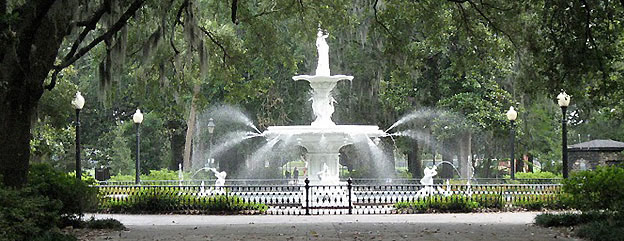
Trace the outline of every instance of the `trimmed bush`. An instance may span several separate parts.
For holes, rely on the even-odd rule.
[[[477,202],[478,203],[480,208],[491,209],[503,209],[504,205],[504,201],[502,196],[498,194],[473,194],[472,196],[472,200]]]
[[[150,188],[148,189],[143,189],[125,198],[120,199],[108,197],[103,200],[100,205],[100,210],[104,212],[117,213],[215,213],[232,214],[245,211],[265,212],[268,208],[265,204],[250,202],[246,202],[241,198],[237,196],[220,195],[206,196],[200,196],[189,194],[182,194],[174,190],[161,188]]]
[[[548,209],[557,210],[565,208],[560,200],[557,195],[537,195],[525,195],[517,198],[513,201],[512,206],[522,208],[533,211],[538,211],[544,209]]]
[[[395,208],[402,212],[412,212],[416,213],[431,212],[471,212],[479,207],[479,202],[474,201],[469,198],[462,195],[452,195],[447,197],[443,196],[434,196],[430,198],[425,198],[417,201],[411,202],[399,202],[394,204]]]

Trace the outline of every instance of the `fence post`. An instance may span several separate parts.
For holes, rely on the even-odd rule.
[[[304,182],[305,182],[305,196],[306,208],[305,206],[306,215],[310,215],[309,210],[309,190],[310,188],[309,184],[310,182],[308,178],[306,178]]]
[[[352,202],[352,179],[350,176],[348,180],[347,179],[348,196],[348,214],[352,214],[352,207],[353,209]]]

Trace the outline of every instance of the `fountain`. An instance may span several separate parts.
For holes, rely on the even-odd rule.
[[[296,144],[306,149],[309,178],[312,183],[325,184],[339,184],[339,151],[341,147],[354,143],[362,137],[369,139],[387,135],[378,126],[368,125],[336,125],[331,119],[334,109],[335,99],[330,95],[339,80],[352,80],[354,76],[338,75],[331,75],[329,67],[329,47],[325,39],[329,36],[319,29],[316,42],[318,53],[318,63],[315,75],[299,75],[291,78],[296,81],[301,80],[308,81],[312,90],[312,107],[315,119],[309,126],[271,126],[261,135],[270,140],[276,139],[286,143],[290,140],[297,140]]]

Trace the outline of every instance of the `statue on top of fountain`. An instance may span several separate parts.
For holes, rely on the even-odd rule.
[[[324,31],[319,27],[317,35],[316,45],[318,53],[318,63],[315,74],[318,76],[330,76],[329,61],[329,46],[326,41],[328,34],[322,32]]]

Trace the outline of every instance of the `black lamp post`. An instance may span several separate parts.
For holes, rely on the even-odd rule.
[[[570,96],[565,93],[565,91],[562,91],[557,97],[558,101],[558,105],[561,107],[562,111],[562,162],[563,166],[562,170],[563,178],[568,178],[568,164],[567,141],[567,132],[566,125],[567,123],[566,112],[570,102]]]
[[[82,173],[81,172],[80,145],[80,110],[84,107],[85,101],[84,97],[83,97],[79,91],[77,91],[75,97],[71,102],[72,105],[76,111],[76,119],[75,123],[76,129],[76,136],[75,140],[76,144],[75,146],[76,154],[76,178],[77,180],[81,180]]]
[[[512,105],[509,110],[508,110],[506,114],[507,116],[508,121],[509,120],[511,125],[510,132],[511,157],[510,161],[511,165],[511,179],[515,179],[516,166],[515,159],[515,128],[514,124],[517,117],[517,113]]]
[[[212,148],[213,146],[213,135],[215,127],[216,126],[214,122],[213,118],[209,118],[208,124],[207,125],[207,129],[210,136],[209,144],[210,146],[210,156],[208,160],[209,164],[213,164]]]
[[[140,124],[142,123],[143,119],[143,115],[140,110],[141,109],[137,109],[135,113],[134,115],[133,113],[133,122],[135,123],[136,129],[136,157],[135,170],[136,168],[135,184],[139,184],[140,182]]]

